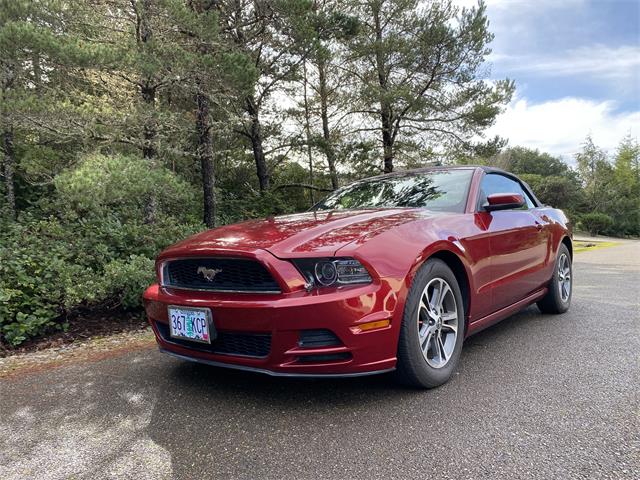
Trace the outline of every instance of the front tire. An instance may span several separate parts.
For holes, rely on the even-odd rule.
[[[447,264],[438,259],[429,259],[417,272],[410,289],[404,311],[398,346],[396,377],[404,384],[415,387],[426,388],[436,387],[448,381],[458,364],[464,337],[464,306],[460,289],[455,276]]]
[[[571,255],[567,246],[563,242],[559,247],[552,278],[548,286],[549,290],[547,294],[537,304],[542,313],[557,314],[566,312],[570,307],[572,292],[572,262]]]

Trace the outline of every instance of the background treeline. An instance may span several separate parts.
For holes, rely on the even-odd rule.
[[[486,158],[470,157],[458,159],[458,163],[473,163],[495,166],[517,174],[530,185],[537,197],[544,203],[565,210],[575,227],[593,234],[602,234],[622,237],[640,235],[640,150],[637,140],[628,135],[623,137],[614,153],[610,155],[593,143],[592,137],[587,137],[580,150],[574,157],[574,168],[555,156],[522,147],[507,147],[497,154]]]
[[[306,209],[331,190],[354,179],[399,168],[458,162],[496,164],[524,176],[543,201],[567,209],[574,219],[596,232],[629,235],[640,234],[638,145],[628,137],[611,159],[588,139],[573,170],[556,157],[522,148],[508,148],[503,139],[483,136],[515,91],[512,80],[488,81],[491,34],[483,5],[461,11],[445,1],[375,0],[347,2],[324,0],[0,0],[0,342],[14,345],[55,328],[64,328],[69,316],[88,308],[139,308],[141,290],[153,279],[153,257],[165,246],[196,231],[237,220]]]

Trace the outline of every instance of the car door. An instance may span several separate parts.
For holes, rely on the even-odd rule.
[[[489,239],[490,263],[491,300],[494,311],[515,303],[540,288],[548,249],[548,232],[540,218],[535,212],[537,206],[534,200],[527,192],[516,178],[500,173],[491,172],[485,174],[481,181],[477,212],[486,229],[486,233]],[[517,193],[524,197],[526,205],[520,208],[488,212],[483,209],[487,196],[495,193]]]

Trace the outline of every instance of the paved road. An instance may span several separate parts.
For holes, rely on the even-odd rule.
[[[640,243],[626,243],[620,246],[578,254],[576,261],[574,302],[570,313],[560,316],[543,316],[533,307],[466,341],[459,370],[450,383],[433,391],[410,391],[397,387],[388,376],[332,381],[278,379],[199,366],[168,358],[151,349],[103,360],[0,381],[0,479],[122,478],[177,479],[218,478],[272,479],[473,478],[560,478],[640,478],[639,364],[640,340]]]

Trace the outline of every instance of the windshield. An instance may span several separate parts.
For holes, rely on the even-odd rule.
[[[470,182],[474,169],[456,169],[454,170],[440,170],[384,176],[351,184],[332,193],[315,207],[315,209],[349,209],[399,207],[421,207],[433,210],[460,213],[464,212]]]

